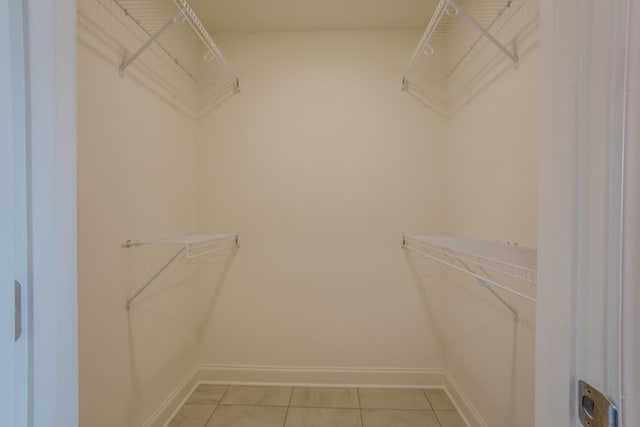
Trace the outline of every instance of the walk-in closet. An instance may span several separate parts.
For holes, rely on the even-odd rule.
[[[0,0],[0,287],[0,427],[637,427],[640,407],[640,75],[640,3],[628,0]]]
[[[532,427],[534,423],[534,383],[539,113],[539,0],[321,1],[77,0],[79,424],[86,427],[191,426],[335,426]]]

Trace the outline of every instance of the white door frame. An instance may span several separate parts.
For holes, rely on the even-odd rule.
[[[623,267],[638,269],[624,262],[631,255],[627,246],[637,241],[638,216],[625,215],[628,225],[622,221],[633,188],[627,185],[623,194],[623,182],[629,184],[630,165],[623,167],[623,151],[630,142],[629,121],[624,119],[633,117],[625,100],[628,89],[640,83],[639,74],[630,75],[627,43],[630,36],[628,1],[602,2],[596,0],[541,0],[541,110],[539,198],[538,275],[536,382],[536,426],[578,426],[577,380],[583,378],[605,393],[625,412],[629,407],[623,403],[622,347],[628,341],[623,337],[622,301],[634,305],[625,307],[624,313],[640,308],[637,297],[632,303],[627,294],[633,272],[623,273]],[[637,425],[622,417],[623,427]],[[639,382],[636,375],[630,383],[636,386]],[[636,235],[629,236],[635,226]],[[633,333],[638,334],[637,322]]]
[[[0,0],[0,95],[0,177],[0,197],[2,201],[0,211],[0,406],[0,425],[22,427],[26,426],[27,402],[26,384],[27,380],[27,342],[25,333],[16,339],[16,326],[14,280],[26,284],[25,252],[26,232],[26,191],[25,187],[26,163],[24,157],[25,146],[24,81],[24,60],[22,43],[21,10],[20,5],[8,0]]]
[[[0,246],[0,408],[0,425],[14,425],[16,421],[15,407],[19,400],[16,394],[16,380],[13,374],[16,361],[16,344],[14,340],[14,296],[13,287],[16,271],[14,247],[14,225],[16,218],[14,206],[14,181],[17,174],[13,162],[16,149],[16,124],[14,108],[14,100],[15,96],[13,88],[14,70],[14,60],[13,29],[11,28],[12,6],[7,0],[0,0],[0,56],[3,60],[0,64],[0,91],[3,95],[0,99],[0,195],[3,207],[0,213],[0,235],[2,239]]]
[[[27,71],[27,149],[29,208],[31,297],[29,301],[30,371],[30,395],[29,426],[78,426],[78,345],[77,320],[76,155],[76,4],[74,0],[25,0],[25,10]]]
[[[640,156],[640,87],[640,28],[636,23],[640,22],[640,6],[637,1],[632,3],[629,15],[629,21],[637,25],[630,25],[630,34],[627,49],[629,54],[627,68],[628,84],[627,88],[625,134],[626,138],[625,153],[625,172],[623,222],[623,245],[624,251],[622,277],[623,281],[622,342],[623,357],[622,370],[623,381],[622,385],[623,401],[622,405],[625,416],[626,427],[632,425],[631,420],[640,420],[640,334],[638,330],[640,323]]]

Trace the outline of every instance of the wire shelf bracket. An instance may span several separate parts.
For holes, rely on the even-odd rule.
[[[513,63],[514,69],[518,69],[519,65],[519,61],[518,57],[497,40],[497,38],[486,29],[471,15],[454,0],[449,0],[449,4],[457,10],[457,13],[461,15],[471,23],[475,27],[493,44],[508,57],[510,58]]]
[[[491,282],[493,281],[491,277],[487,271],[483,267],[479,267],[479,268],[487,278],[483,279],[479,277],[472,270],[464,261],[454,255],[452,251],[447,251],[451,253],[451,257],[457,261],[464,269],[467,273],[473,276],[476,281],[488,291],[506,307],[513,315],[514,321],[519,321],[519,315],[518,311],[501,296],[492,288],[490,283],[486,279],[487,279]]]
[[[179,65],[178,60],[161,45],[158,40],[167,30],[177,24],[181,24],[187,21],[206,48],[207,52],[204,56],[203,60],[209,62],[215,59],[222,67],[232,82],[233,88],[236,93],[240,91],[240,83],[239,79],[206,29],[197,16],[195,12],[186,0],[172,0],[178,10],[177,14],[170,19],[163,25],[134,53],[128,56],[122,63],[119,68],[119,73],[120,77],[124,77],[126,69],[150,46],[154,43],[158,43],[161,48],[169,55],[174,62]],[[138,25],[142,26],[138,20],[132,15],[128,9],[116,1],[126,15],[131,17]]]
[[[119,73],[120,77],[124,77],[126,69],[152,44],[156,42],[159,37],[168,29],[174,25],[180,22],[184,22],[186,18],[182,9],[175,16],[166,23],[154,34],[150,37],[148,41],[143,44],[137,51],[125,59],[119,68]]]
[[[474,26],[477,30],[510,59],[513,63],[514,69],[518,69],[519,65],[519,60],[517,56],[503,45],[493,34],[484,27],[455,0],[441,0],[437,6],[435,11],[431,18],[421,39],[420,40],[402,77],[402,89],[407,90],[409,83],[409,78],[413,71],[419,57],[424,54],[429,55],[434,54],[434,49],[429,43],[433,34],[441,20],[445,16],[462,16]],[[508,6],[512,0],[507,2]]]
[[[504,285],[493,278],[488,270],[492,270],[502,275],[519,280],[528,284],[535,285],[536,271],[529,267],[466,251],[460,248],[460,240],[456,242],[441,237],[431,236],[419,236],[403,234],[402,248],[442,264],[451,269],[468,275],[474,278],[476,282],[489,292],[512,313],[514,321],[518,321],[520,317],[517,309],[495,290],[498,289],[521,298],[527,301],[535,303],[537,298]],[[483,274],[481,275],[472,269],[471,264]],[[515,251],[524,249],[513,247]],[[429,252],[435,252],[440,256],[436,256]],[[454,243],[448,248],[448,243]]]
[[[137,247],[145,245],[160,245],[164,244],[181,245],[180,249],[139,288],[126,301],[125,307],[128,311],[132,304],[142,292],[146,289],[171,265],[182,256],[183,261],[188,262],[198,258],[204,257],[225,249],[234,248],[239,248],[239,233],[232,234],[196,234],[179,236],[156,240],[127,240],[121,247],[128,248]]]

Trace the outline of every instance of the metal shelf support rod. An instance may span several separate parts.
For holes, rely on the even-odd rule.
[[[510,51],[501,43],[497,40],[495,36],[488,31],[474,18],[460,6],[459,6],[455,0],[449,0],[449,4],[450,4],[464,17],[482,33],[493,44],[498,48],[507,56],[511,59],[514,65],[514,69],[517,69],[519,65],[519,60],[517,56]]]
[[[160,28],[150,39],[133,54],[126,59],[121,65],[119,69],[119,76],[123,78],[126,68],[138,58],[138,56],[160,37],[165,31],[174,25],[178,23],[181,18],[185,18],[184,12],[185,11],[181,9],[177,14]]]
[[[477,277],[473,277],[481,286],[494,295],[513,315],[514,321],[518,322],[519,318],[519,314],[517,310],[511,305],[501,296],[487,283],[485,279],[481,279]],[[456,260],[468,273],[473,273],[473,271],[465,262],[451,254],[449,256]],[[491,280],[490,276],[483,268],[479,267],[489,280]]]
[[[234,248],[238,248],[239,246],[234,241],[234,244],[215,248],[197,253],[193,255],[189,255],[185,256],[184,260],[188,261],[212,254],[219,251],[226,249]]]
[[[186,247],[183,247],[162,267],[139,289],[127,300],[126,305],[126,309],[129,310],[132,302],[152,283],[186,250]]]
[[[413,248],[409,246],[403,246],[407,249],[441,263],[453,269],[464,273],[470,275],[475,278],[483,281],[493,286],[520,297],[528,301],[536,303],[536,298],[531,297],[527,295],[509,288],[498,283],[490,279],[484,278],[472,272],[466,270],[458,266],[443,260],[432,255],[417,249]]]

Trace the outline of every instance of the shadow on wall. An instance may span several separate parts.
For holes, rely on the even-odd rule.
[[[451,118],[461,109],[480,96],[498,81],[502,80],[505,74],[514,72],[513,63],[501,52],[484,40],[484,45],[474,57],[464,65],[463,70],[456,73],[445,73],[446,77],[436,78],[425,78],[418,72],[415,77],[409,81],[404,91],[418,101],[424,106],[435,111],[444,118]],[[513,23],[519,30],[507,44],[516,54],[521,62],[538,48],[537,34],[539,26],[539,14],[533,14],[529,11],[521,16],[521,22]]]
[[[445,267],[434,261],[405,250],[405,254],[426,314],[435,326],[438,342],[443,348],[446,369],[489,425],[532,427],[534,419],[531,402],[534,393],[535,305],[498,289],[493,291],[517,312],[517,317],[494,295],[472,277]],[[493,278],[517,289],[516,280],[503,277]]]
[[[220,107],[226,101],[240,92],[231,84],[222,89],[209,85],[205,82],[198,98],[198,112],[197,116],[199,119],[204,117]]]
[[[446,359],[448,355],[447,343],[445,338],[447,333],[443,310],[445,297],[442,284],[445,279],[443,272],[434,262],[425,262],[405,248],[402,248],[424,310],[425,315],[433,326],[434,335],[439,346],[441,346],[443,355]]]
[[[128,414],[131,423],[145,397],[144,390],[153,389],[173,366],[193,366],[210,318],[214,310],[237,251],[234,247],[189,262],[177,261],[164,271],[131,305],[128,311],[128,333],[129,354],[131,369],[132,396],[128,399]],[[126,258],[129,295],[133,294],[174,255],[176,249],[157,246],[145,246],[126,249]]]

